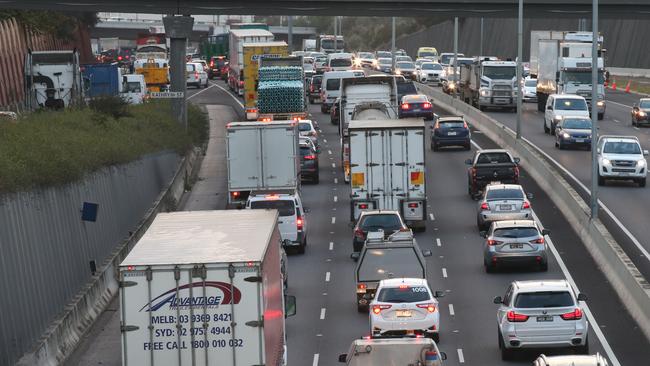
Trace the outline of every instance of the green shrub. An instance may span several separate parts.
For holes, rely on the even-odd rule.
[[[187,132],[173,119],[169,102],[161,101],[141,105],[129,106],[127,115],[117,118],[90,109],[68,110],[58,112],[34,113],[23,117],[16,123],[0,123],[0,193],[28,190],[39,187],[65,184],[79,180],[86,174],[107,166],[131,162],[147,154],[165,150],[173,150],[182,155],[192,144],[202,144],[207,138],[207,118],[197,107],[190,107],[190,125]]]
[[[119,96],[105,96],[103,97],[99,97],[93,98],[89,101],[88,106],[91,109],[99,113],[107,115],[117,119],[128,116],[129,114],[128,110],[129,104],[123,99]]]

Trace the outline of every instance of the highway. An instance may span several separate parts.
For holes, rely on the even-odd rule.
[[[521,181],[526,191],[533,193],[532,206],[544,227],[551,230],[549,241],[555,255],[549,256],[549,271],[545,273],[518,270],[486,275],[482,265],[482,240],[475,225],[476,203],[467,196],[465,159],[472,153],[460,150],[445,150],[435,153],[427,149],[428,204],[430,214],[426,232],[416,234],[420,247],[432,250],[434,255],[427,262],[429,280],[432,290],[445,290],[446,296],[440,299],[441,323],[440,350],[448,355],[445,365],[528,365],[536,355],[533,351],[522,354],[518,361],[506,363],[501,361],[497,345],[496,306],[491,302],[494,296],[501,295],[512,280],[571,278],[580,290],[588,295],[591,353],[599,352],[608,356],[611,365],[645,365],[650,357],[650,345],[628,314],[576,235],[540,188],[526,176],[525,165]],[[368,315],[357,313],[355,302],[354,263],[350,258],[352,230],[349,224],[348,186],[343,183],[339,159],[340,153],[336,126],[329,124],[329,116],[320,113],[318,104],[309,108],[321,127],[320,185],[304,184],[302,188],[303,201],[310,211],[306,218],[309,226],[308,246],[305,255],[290,255],[289,260],[289,293],[297,296],[298,314],[287,320],[289,366],[322,366],[337,365],[338,354],[346,352],[351,341],[369,333]],[[114,301],[110,308],[104,313],[66,365],[100,365],[120,366],[119,307]],[[205,90],[190,90],[190,101],[199,104],[230,106],[241,117],[242,110],[237,98],[223,89],[223,83],[219,82]],[[473,138],[475,145],[484,148],[497,147],[478,131],[474,131]],[[184,205],[184,209],[210,209],[219,208],[199,203]],[[533,135],[536,130],[527,125],[526,133]],[[626,188],[638,193],[638,188]],[[494,113],[500,117],[506,114]]]

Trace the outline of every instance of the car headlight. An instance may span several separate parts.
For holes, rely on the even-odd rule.
[[[396,70],[395,73],[396,75],[400,75],[403,73],[399,70]]]
[[[488,89],[480,89],[480,96],[485,97],[489,97],[490,95],[490,90]]]
[[[372,63],[375,67],[378,63],[377,60],[373,60]]]
[[[643,158],[642,160],[638,160],[637,163],[637,167],[644,167],[646,166],[646,162]]]
[[[555,116],[553,119],[557,122],[562,120],[562,116]]]
[[[598,101],[597,104],[598,107],[603,107],[605,104],[605,102],[603,101]]]
[[[642,111],[639,111],[638,114],[638,116],[643,117],[647,116],[646,115],[646,112]]]
[[[602,164],[605,165],[610,165],[611,163],[609,159],[605,158],[602,159]]]
[[[450,82],[448,85],[448,88],[451,89],[455,89],[456,86],[454,82]]]
[[[569,133],[565,132],[563,132],[561,136],[565,139],[569,139],[571,137]]]

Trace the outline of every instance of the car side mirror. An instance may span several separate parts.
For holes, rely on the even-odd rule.
[[[440,298],[445,296],[445,292],[439,290],[434,292],[434,297],[436,298]]]
[[[643,150],[643,154],[644,156],[648,156],[650,154],[648,150]]]
[[[465,159],[465,164],[468,165],[472,165],[472,159],[467,159],[466,161]]]
[[[480,231],[479,234],[480,237],[485,238],[487,237],[487,231]]]
[[[422,253],[422,254],[424,257],[428,257],[432,256],[432,254],[431,250],[424,250]]]
[[[321,152],[321,150],[319,149],[315,149],[315,153],[318,154],[322,153]]]
[[[526,195],[528,199],[532,199],[534,198],[534,194],[529,192],[529,193],[526,194]]]
[[[513,159],[513,160],[515,164],[519,164],[520,162],[520,158],[516,157],[514,158]]]
[[[541,233],[543,236],[550,235],[550,233],[551,231],[547,229],[543,229],[541,232]]]
[[[340,354],[338,357],[338,362],[343,363],[345,363],[347,360],[347,354]]]
[[[548,105],[550,106],[547,106],[546,110],[552,110],[552,106]]]
[[[500,296],[496,296],[495,298],[494,296],[493,303],[496,304],[502,304],[503,302],[502,297]]]
[[[579,293],[577,297],[578,301],[587,301],[588,299],[587,295],[582,293]]]
[[[286,297],[285,295],[285,318],[293,316],[296,314],[296,297],[291,295],[287,295]]]
[[[445,361],[446,359],[447,361],[447,356],[445,352],[439,352],[441,360]]]
[[[350,258],[352,259],[356,262],[358,261],[360,257],[360,253],[358,252],[353,252],[352,254],[351,252]]]

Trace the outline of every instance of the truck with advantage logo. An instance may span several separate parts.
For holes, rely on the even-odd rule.
[[[277,210],[252,210],[160,213],[118,268],[121,308],[122,366],[139,365],[162,366],[199,365],[241,366],[260,365],[277,366],[286,365],[285,317],[295,313],[295,297],[284,295],[281,261],[281,239],[277,224],[278,214]]]
[[[243,73],[244,87],[244,103],[247,120],[257,120],[257,115],[258,85],[260,61],[261,57],[274,58],[286,57],[288,54],[288,46],[286,42],[282,41],[274,41],[271,42],[247,43],[243,44],[243,63],[244,69]]]

